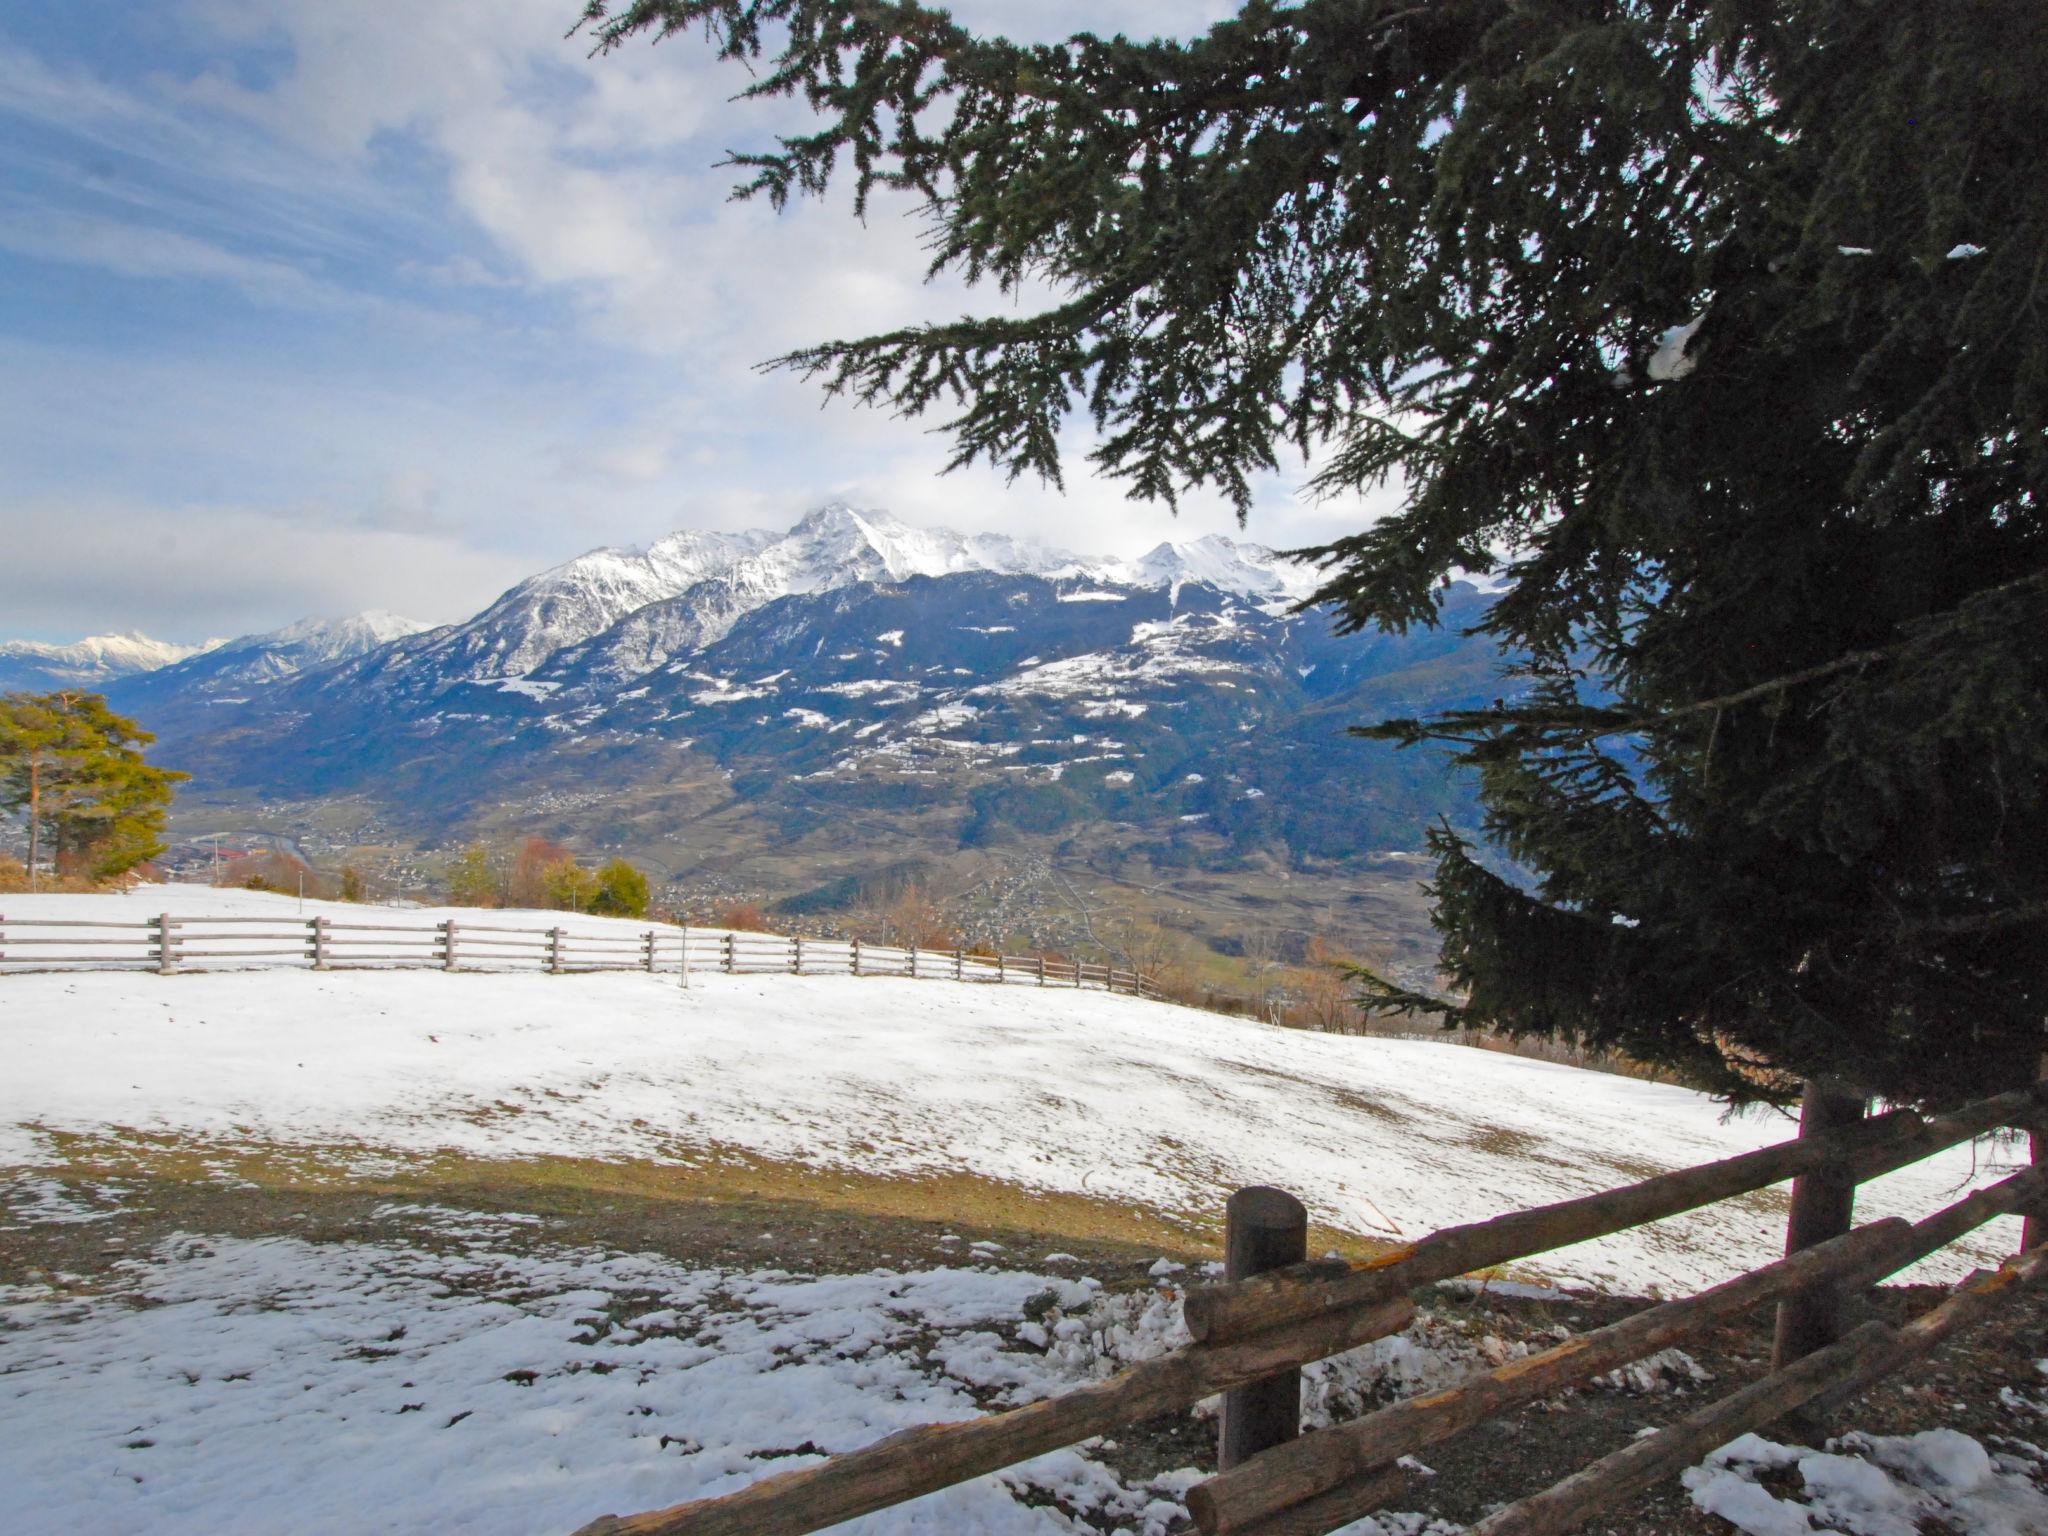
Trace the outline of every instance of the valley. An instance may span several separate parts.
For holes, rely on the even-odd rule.
[[[1489,599],[1468,584],[1445,588],[1437,628],[1344,636],[1308,599],[1315,573],[1260,547],[1217,537],[1161,546],[1139,559],[1093,559],[1014,539],[914,528],[887,514],[828,504],[781,533],[676,533],[642,551],[598,550],[522,582],[467,622],[430,629],[384,614],[242,638],[106,685],[112,703],[159,735],[154,759],[194,774],[175,808],[170,872],[200,877],[216,856],[281,847],[327,873],[350,865],[383,895],[428,893],[458,848],[545,836],[591,858],[621,855],[650,874],[662,905],[702,914],[740,903],[830,933],[850,909],[916,884],[967,942],[1101,949],[1109,921],[1164,932],[1196,969],[1232,974],[1249,946],[1294,961],[1316,940],[1427,985],[1435,974],[1417,851],[1437,820],[1472,833],[1478,818],[1470,784],[1439,760],[1346,735],[1361,722],[1488,700],[1511,690],[1486,639],[1469,634]]]

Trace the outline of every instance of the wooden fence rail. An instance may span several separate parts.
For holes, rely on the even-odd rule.
[[[1298,1439],[1299,1414],[1264,1414],[1260,1385],[1291,1381],[1300,1366],[1401,1329],[1413,1315],[1413,1288],[1523,1259],[1803,1176],[1856,1184],[1997,1128],[2035,1129],[2048,1113],[2048,1086],[2038,1084],[1929,1119],[1902,1111],[1602,1193],[1443,1231],[1366,1264],[1267,1264],[1292,1243],[1292,1200],[1276,1190],[1241,1191],[1229,1210],[1233,1281],[1190,1292],[1185,1309],[1194,1343],[1099,1384],[998,1415],[904,1431],[857,1451],[764,1479],[728,1496],[589,1523],[576,1536],[802,1536],[1223,1391],[1227,1396],[1220,1472],[1188,1492],[1188,1507],[1206,1536],[1320,1536],[1377,1510],[1403,1489],[1398,1460],[1481,1422],[1647,1356],[1771,1301],[1863,1290],[2000,1215],[2048,1210],[2048,1167],[2020,1172],[1911,1224],[1895,1217],[1793,1247],[1786,1257],[1693,1296],[1655,1306],[1534,1355]],[[1557,1536],[1744,1432],[1815,1400],[1838,1401],[1919,1357],[2048,1269],[2048,1246],[2033,1246],[1996,1273],[1977,1272],[1931,1313],[1899,1328],[1873,1322],[1474,1526],[1474,1536]],[[1289,1229],[1286,1240],[1249,1230],[1257,1224]]]
[[[1135,970],[1049,957],[970,953],[737,931],[665,927],[604,931],[530,927],[452,919],[432,923],[358,922],[332,918],[180,917],[165,913],[140,921],[0,917],[0,976],[32,970],[151,967],[160,973],[301,961],[321,970],[423,968],[474,970],[525,964],[556,973],[624,970],[818,975],[899,976],[978,983],[1073,987],[1159,999],[1163,995],[1152,979]]]

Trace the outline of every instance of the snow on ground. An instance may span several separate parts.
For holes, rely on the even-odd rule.
[[[1952,1429],[1935,1429],[1908,1436],[1871,1436],[1853,1432],[1831,1441],[1826,1451],[1779,1444],[1752,1433],[1741,1436],[1683,1475],[1694,1505],[1725,1520],[1746,1536],[1807,1536],[1814,1531],[1835,1531],[1851,1536],[1914,1536],[1926,1529],[1957,1531],[1972,1536],[2037,1536],[2048,1531],[2048,1501],[2027,1475],[2048,1466],[2048,1455],[2023,1441],[1995,1455],[1974,1438]],[[1796,1472],[1803,1498],[1779,1497],[1758,1483],[1759,1473]]]
[[[127,1294],[80,1299],[28,1288],[0,1291],[0,1530],[183,1533],[408,1530],[564,1533],[595,1517],[718,1494],[914,1424],[971,1417],[978,1406],[1032,1402],[1187,1342],[1174,1292],[1108,1295],[1089,1277],[982,1267],[831,1276],[691,1269],[656,1257],[518,1243],[521,1218],[413,1206],[441,1242],[316,1245],[292,1239],[177,1238],[122,1266]],[[840,1528],[873,1536],[1041,1536],[1092,1529],[1041,1503],[1046,1495],[1133,1536],[1161,1536],[1200,1472],[1181,1468],[1133,1486],[1096,1458],[1092,1441]],[[1469,1345],[1419,1328],[1309,1369],[1309,1421],[1357,1411],[1363,1392],[1437,1384],[1473,1365]]]
[[[53,973],[0,976],[0,1165],[45,1162],[46,1132],[138,1131],[505,1157],[553,1154],[691,1162],[720,1149],[885,1177],[969,1173],[1035,1190],[1088,1195],[1179,1213],[1215,1214],[1232,1187],[1269,1182],[1298,1192],[1318,1220],[1353,1233],[1397,1239],[1740,1152],[1791,1134],[1784,1116],[1724,1120],[1717,1104],[1686,1090],[1433,1042],[1334,1038],[1096,992],[897,979],[697,974],[686,993],[672,976],[274,971],[216,974]],[[1548,1256],[1537,1267],[1550,1278],[1611,1288],[1686,1292],[1777,1256],[1783,1210],[1755,1200],[1730,1203]],[[1858,1214],[1920,1216],[2006,1171],[2012,1152],[1967,1146],[1865,1187]],[[8,916],[110,903],[116,910],[296,906],[289,898],[157,887],[127,898],[9,898]],[[2015,1251],[2017,1223],[1997,1223],[1913,1273],[1947,1280]]]

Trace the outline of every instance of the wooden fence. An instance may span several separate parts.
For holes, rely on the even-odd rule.
[[[1307,1213],[1278,1190],[1241,1191],[1230,1203],[1227,1280],[1186,1296],[1191,1345],[1055,1399],[987,1417],[910,1429],[829,1461],[769,1477],[729,1495],[629,1516],[600,1516],[576,1536],[801,1536],[1225,1392],[1219,1474],[1189,1490],[1188,1509],[1208,1536],[1318,1536],[1373,1512],[1401,1493],[1400,1458],[1773,1302],[1791,1308],[1862,1291],[2000,1215],[2048,1209],[2048,1167],[2019,1172],[1912,1224],[1892,1217],[1827,1236],[1794,1230],[1795,1252],[1727,1282],[1341,1425],[1299,1437],[1297,1370],[1303,1365],[1402,1330],[1414,1315],[1412,1289],[1622,1231],[1793,1179],[1797,1206],[1802,1186],[1858,1184],[2003,1127],[2034,1129],[2048,1111],[2048,1095],[2039,1084],[1930,1119],[1902,1111],[1740,1155],[1620,1188],[1442,1231],[1365,1263],[1301,1262]],[[1947,1341],[2011,1292],[2048,1272],[2047,1235],[2030,1219],[2023,1252],[1996,1272],[1977,1271],[1931,1311],[1899,1327],[1873,1320],[1801,1357],[1777,1360],[1766,1377],[1481,1520],[1472,1536],[1555,1536],[1695,1462],[1728,1441],[1803,1406],[1839,1402]]]
[[[182,917],[164,913],[128,920],[0,918],[0,973],[73,968],[149,970],[160,974],[303,964],[317,970],[430,968],[451,971],[539,968],[554,974],[615,970],[818,975],[891,976],[1103,990],[1158,999],[1160,991],[1150,978],[1134,970],[1038,955],[987,955],[952,949],[887,946],[741,931],[679,927],[537,928],[456,918],[432,923],[268,917]]]

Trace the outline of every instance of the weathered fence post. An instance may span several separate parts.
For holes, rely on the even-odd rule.
[[[1307,1247],[1307,1212],[1299,1200],[1284,1191],[1268,1186],[1239,1188],[1229,1199],[1226,1210],[1225,1259],[1227,1281],[1238,1281],[1304,1261]],[[1257,1454],[1298,1437],[1300,1425],[1300,1370],[1293,1367],[1224,1394],[1219,1433],[1218,1470],[1227,1470]]]
[[[953,980],[960,981],[964,979],[964,951],[956,946],[953,957]]]
[[[0,914],[0,963],[5,961],[5,919],[4,914]]]
[[[1007,981],[1006,970],[1006,958],[999,950],[995,960],[998,973],[997,979],[999,984]]]
[[[908,948],[909,975],[914,979],[918,976],[917,964],[918,954],[917,948],[913,942]]]
[[[647,972],[652,975],[656,970],[656,932],[652,928],[646,931],[644,942],[645,948],[644,965]]]
[[[851,974],[857,977],[861,975],[860,946],[860,940],[856,937],[851,940]]]
[[[1046,986],[1046,958],[1041,952],[1036,958],[1037,982],[1040,987]]]
[[[453,972],[456,968],[457,934],[457,926],[454,920],[448,920],[438,925],[441,933],[442,970]]]
[[[171,914],[163,913],[156,918],[158,973],[164,975],[174,974],[177,968]]]
[[[2036,1209],[2025,1214],[2021,1249],[2023,1253],[2048,1241],[2048,1210]],[[2038,1169],[2048,1164],[2048,1123],[2037,1118],[2029,1131],[2031,1165]],[[2041,1081],[2036,1084],[2036,1098],[2048,1103],[2048,1093],[2044,1093],[2044,1086],[2048,1086],[2048,1054],[2044,1054],[2041,1063]]]
[[[803,954],[803,943],[801,935],[792,935],[792,974],[802,976]]]
[[[689,988],[689,930],[686,922],[680,926],[681,935],[680,952],[680,964],[681,984],[684,989]]]
[[[327,918],[316,916],[310,920],[312,964],[314,969],[323,971],[329,968],[328,959]]]
[[[734,973],[736,968],[735,953],[735,935],[729,930],[724,936],[722,960],[723,970],[728,974]]]
[[[1850,1231],[1857,1183],[1844,1165],[1832,1162],[1797,1176],[1793,1182],[1785,1249],[1787,1256]],[[1824,1281],[1786,1298],[1778,1307],[1772,1370],[1782,1369],[1802,1357],[1835,1343],[1843,1334],[1847,1295],[1840,1281]],[[1844,1129],[1865,1118],[1866,1100],[1835,1085],[1810,1080],[1802,1093],[1800,1140]]]
[[[563,968],[562,959],[562,951],[564,932],[563,928],[557,927],[549,931],[548,969],[550,974],[560,974]]]

